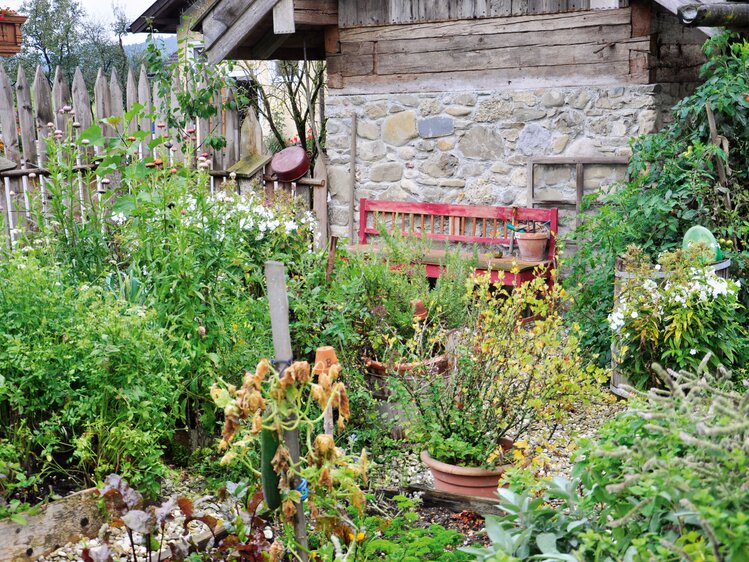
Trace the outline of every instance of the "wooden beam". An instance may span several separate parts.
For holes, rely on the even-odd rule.
[[[279,0],[273,8],[273,32],[277,35],[284,35],[293,34],[295,31],[295,25],[294,0]]]
[[[277,34],[271,31],[266,34],[251,50],[251,60],[269,60],[273,58],[273,53],[283,46],[283,45],[290,36],[286,34]]]
[[[726,3],[708,5],[698,4],[691,4],[679,8],[677,13],[682,24],[689,27],[709,27],[722,26],[734,28],[738,28],[749,27],[749,4]]]
[[[226,24],[226,28],[216,36],[206,50],[207,59],[210,64],[215,64],[225,59],[231,52],[242,44],[244,40],[254,32],[276,4],[276,0],[254,0],[235,22]],[[208,19],[207,17],[203,24],[204,29]],[[220,8],[223,4],[219,4],[216,8]],[[230,0],[235,3],[240,0]]]
[[[654,0],[655,3],[661,6],[675,15],[678,15],[679,8],[691,4],[695,4],[694,0]],[[721,28],[707,27],[699,27],[700,31],[711,37],[721,32]],[[721,2],[721,0],[701,0],[701,3],[707,5]]]

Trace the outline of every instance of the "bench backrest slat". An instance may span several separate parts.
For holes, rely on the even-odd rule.
[[[548,248],[548,260],[554,258],[558,225],[558,208],[536,208],[460,205],[375,200],[363,198],[360,202],[359,244],[367,244],[369,236],[377,236],[382,222],[391,234],[396,228],[405,236],[423,236],[434,241],[449,241],[473,244],[504,245],[509,244],[510,231],[507,225],[523,222],[549,223],[549,230],[552,234]]]

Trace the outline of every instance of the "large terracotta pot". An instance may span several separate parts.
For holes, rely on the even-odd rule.
[[[528,261],[543,261],[547,256],[546,247],[549,236],[549,231],[541,232],[517,232],[516,237],[519,251],[521,259]]]
[[[494,470],[488,470],[479,468],[455,466],[433,459],[426,450],[421,452],[421,460],[430,469],[435,481],[436,490],[471,496],[497,498],[497,491],[499,479],[511,465],[506,465]]]

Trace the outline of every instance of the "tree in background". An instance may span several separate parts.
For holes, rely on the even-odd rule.
[[[122,7],[114,6],[115,23],[108,27],[89,19],[79,0],[26,0],[18,11],[28,17],[23,29],[23,42],[21,52],[5,62],[6,70],[11,77],[15,76],[18,65],[22,65],[28,76],[33,77],[38,65],[51,80],[58,65],[67,81],[72,82],[76,67],[80,67],[89,86],[93,86],[99,67],[108,74],[115,67],[121,78],[125,77],[128,60],[121,38],[126,34],[127,18]]]
[[[313,163],[323,146],[325,131],[324,103],[325,63],[321,61],[278,61],[274,68],[267,69],[267,77],[263,76],[262,67],[245,63],[243,68],[257,92],[247,100],[259,115],[267,121],[271,132],[271,138],[267,140],[268,149],[274,152],[292,144],[298,144],[307,151]],[[287,119],[292,130],[287,131],[284,123]]]

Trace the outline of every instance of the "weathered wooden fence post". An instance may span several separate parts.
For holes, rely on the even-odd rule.
[[[266,261],[265,266],[265,272],[271,320],[275,358],[283,367],[279,373],[282,377],[283,372],[290,364],[292,360],[292,352],[289,328],[289,309],[286,285],[284,264],[277,261]],[[301,549],[297,556],[304,562],[308,561],[308,546],[306,520],[302,502],[297,502],[294,523],[294,534]],[[299,434],[298,430],[284,431],[284,440],[289,451],[292,466],[297,467],[301,457]],[[292,488],[299,484],[299,479],[295,476],[288,482]]]

